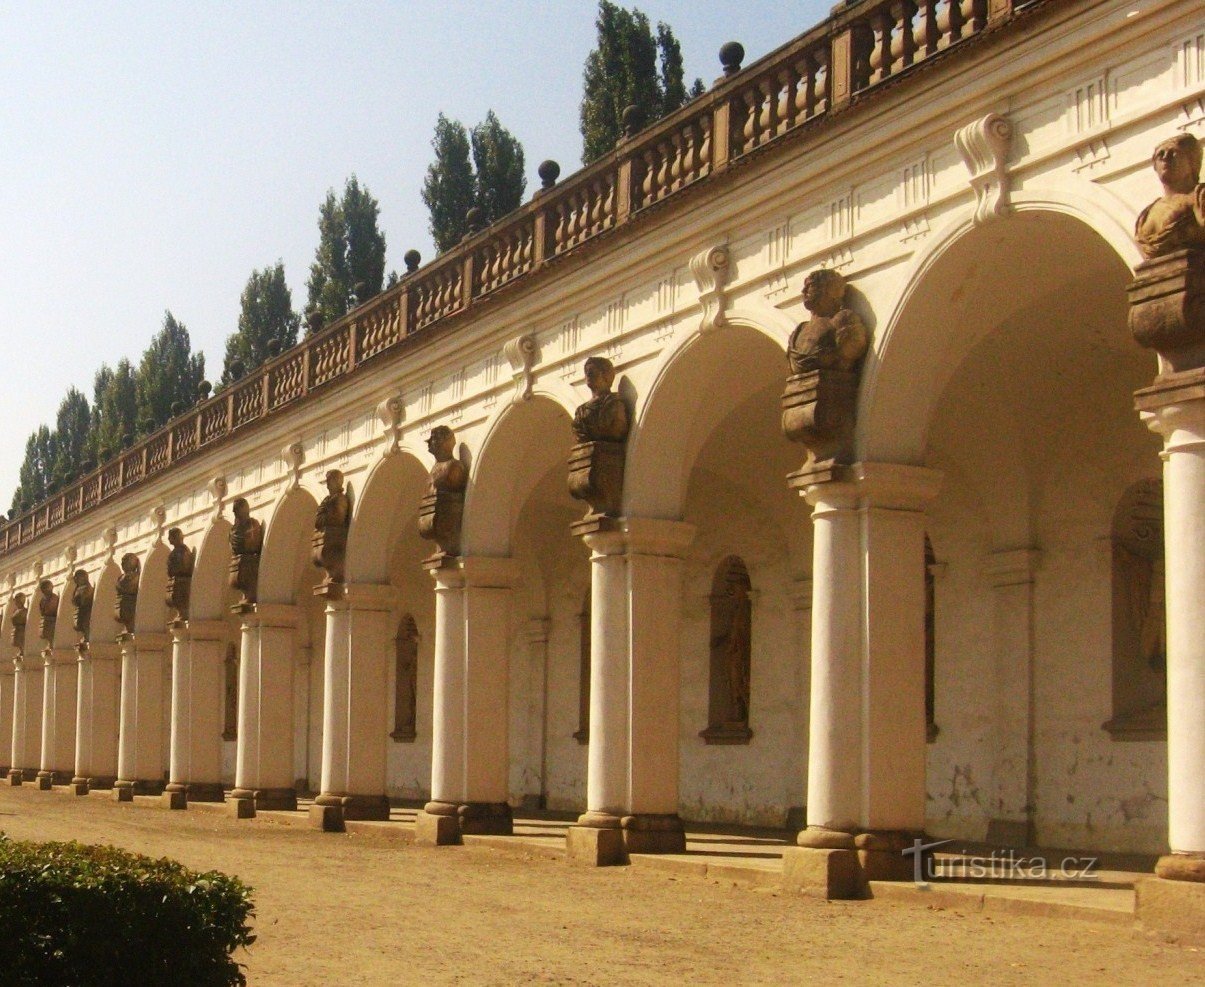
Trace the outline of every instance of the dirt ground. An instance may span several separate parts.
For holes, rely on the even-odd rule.
[[[364,837],[331,834],[195,810],[171,813],[149,804],[118,804],[98,796],[75,799],[64,791],[0,788],[0,829],[14,838],[112,843],[141,853],[177,858],[192,868],[233,872],[255,889],[257,942],[243,956],[251,985],[506,984],[727,984],[836,983],[888,985],[1205,983],[1205,952],[1164,943],[1142,933],[1069,919],[992,916],[891,902],[824,903],[774,891],[626,868],[580,869],[534,855],[482,847],[430,848],[369,843]]]

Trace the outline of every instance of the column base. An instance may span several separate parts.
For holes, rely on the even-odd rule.
[[[1156,876],[1165,880],[1195,883],[1205,883],[1205,853],[1173,853],[1159,857],[1155,867]]]
[[[629,862],[624,844],[623,831],[617,826],[610,828],[601,828],[580,823],[568,827],[566,834],[566,858],[569,863],[594,867],[623,865]]]
[[[86,780],[89,791],[104,790],[112,790],[115,784],[115,778],[107,776],[90,777]]]
[[[232,816],[236,819],[253,819],[256,815],[254,792],[241,789],[234,789],[227,803],[230,807]]]
[[[1145,928],[1173,938],[1183,945],[1205,946],[1205,882],[1192,879],[1168,879],[1157,876],[1136,881],[1136,916]]]
[[[39,771],[36,777],[36,781],[37,789],[41,791],[50,790],[53,786],[53,772],[47,771]]]
[[[88,781],[87,777],[77,776],[72,778],[70,785],[70,789],[73,795],[78,796],[88,795],[89,789]]]
[[[846,899],[866,897],[870,881],[913,881],[918,871],[914,853],[924,834],[910,831],[874,831],[853,833],[810,825],[798,834],[796,848],[789,848],[784,855],[784,888],[826,899]]]
[[[826,900],[849,900],[865,898],[868,892],[865,878],[855,850],[796,846],[784,848],[782,882],[784,890]]]
[[[318,796],[308,812],[312,827],[329,832],[343,832],[345,821],[385,821],[389,819],[390,806],[386,796],[346,795],[323,793]]]
[[[428,808],[417,813],[416,821],[415,840],[416,844],[424,846],[439,846],[460,845],[462,841],[458,818],[454,815],[432,813]]]
[[[509,804],[504,802],[484,802],[454,803],[430,801],[416,819],[416,841],[423,845],[451,845],[460,844],[462,835],[513,835],[513,816]]]
[[[114,800],[121,802],[132,802],[134,794],[133,782],[119,780],[114,783],[112,793]]]
[[[637,814],[620,817],[606,812],[588,811],[580,816],[576,824],[567,829],[566,856],[571,862],[594,866],[614,866],[628,863],[630,854],[664,854],[685,852],[685,832],[683,822],[677,814]]]
[[[8,784],[13,787],[18,787],[22,785],[23,781],[23,773],[21,769],[10,769],[7,776]]]
[[[170,782],[161,796],[161,805],[170,810],[186,810],[188,801],[186,786]]]

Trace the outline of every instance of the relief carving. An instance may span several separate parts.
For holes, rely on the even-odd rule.
[[[232,555],[229,567],[229,586],[241,593],[241,600],[231,607],[235,611],[243,611],[252,608],[257,600],[257,590],[260,554],[263,546],[263,524],[251,516],[248,501],[244,498],[238,498],[232,503],[233,523],[229,536]]]
[[[54,592],[53,583],[48,579],[42,579],[39,584],[39,592],[38,607],[40,618],[40,637],[48,646],[53,647],[59,602],[58,594]]]
[[[428,489],[420,504],[418,525],[420,537],[436,542],[437,551],[425,561],[430,565],[436,565],[460,555],[460,539],[465,489],[468,481],[467,469],[455,456],[456,439],[453,430],[449,426],[440,425],[432,429],[427,441],[428,450],[436,460],[429,472]]]
[[[626,441],[630,426],[628,409],[622,399],[612,391],[615,375],[613,364],[603,357],[593,356],[585,361],[584,372],[592,397],[576,409],[572,428],[578,443],[571,450],[569,460],[569,492],[574,498],[586,501],[590,508],[584,520],[618,517],[621,512]]]
[[[89,640],[91,619],[94,599],[94,589],[91,584],[88,572],[84,569],[77,569],[73,575],[74,586],[72,592],[73,616],[73,629],[80,635],[79,644],[86,645]]]
[[[175,611],[175,620],[186,622],[189,618],[189,603],[192,577],[195,565],[195,551],[185,545],[181,529],[174,527],[168,531],[168,540],[172,548],[167,560],[167,570],[168,576],[165,601],[168,607]]]
[[[350,500],[344,490],[344,478],[341,470],[333,469],[327,472],[325,479],[328,492],[316,511],[312,539],[312,557],[314,565],[324,570],[326,574],[323,587],[344,583],[347,538],[351,517]]]
[[[804,444],[810,454],[804,472],[847,463],[851,454],[857,394],[861,365],[869,345],[869,334],[860,316],[847,305],[847,287],[844,277],[835,270],[823,268],[809,273],[803,287],[803,301],[812,318],[795,329],[788,344],[788,361],[791,372],[782,397],[782,430],[787,439]]]
[[[116,584],[117,597],[114,608],[114,617],[124,634],[135,634],[135,619],[141,569],[141,562],[135,553],[126,553],[121,560],[122,573]]]
[[[1135,340],[1144,347],[1156,350],[1173,373],[1205,366],[1205,185],[1200,184],[1202,149],[1199,139],[1189,134],[1179,134],[1156,145],[1151,161],[1164,193],[1141,212],[1135,225],[1135,240],[1146,260],[1137,266],[1135,279],[1128,288],[1130,304],[1129,325]]]

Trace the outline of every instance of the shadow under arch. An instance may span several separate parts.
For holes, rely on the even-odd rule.
[[[310,565],[308,550],[318,501],[302,486],[290,490],[276,503],[266,524],[263,548],[261,555],[258,588],[259,602],[290,605],[296,602],[297,589],[301,581],[303,567]],[[319,570],[314,568],[314,584],[319,581]]]
[[[115,618],[114,612],[117,598],[116,584],[122,572],[117,562],[110,559],[102,568],[99,574],[93,576],[94,591],[93,608],[89,632],[89,641],[98,641],[106,643],[113,643],[122,631]]]
[[[507,406],[491,425],[473,465],[466,496],[462,535],[463,555],[508,556],[512,554],[513,529],[519,511],[537,485],[552,469],[561,468],[568,483],[568,455],[574,441],[571,426],[572,416],[560,402],[547,396],[537,395],[527,401]]]
[[[732,321],[726,328],[687,337],[681,345],[665,356],[646,395],[637,403],[627,456],[624,499],[626,516],[677,520],[682,517],[691,471],[701,449],[715,429],[744,403],[762,395],[768,389],[781,390],[787,375],[784,326],[789,320],[781,316],[782,325],[774,326]],[[765,423],[768,431],[783,442],[777,421]],[[755,442],[767,441],[765,436],[756,436]]]
[[[971,350],[991,334],[1042,302],[1082,300],[1085,309],[1111,312],[1108,325],[1092,328],[1102,346],[1134,348],[1125,324],[1125,291],[1137,253],[1131,242],[1123,251],[1116,220],[1089,202],[1059,202],[1035,197],[1015,202],[1012,216],[976,227],[966,218],[946,226],[926,252],[920,255],[864,366],[859,394],[855,444],[857,460],[919,465],[925,460],[927,433],[942,394]]]
[[[230,553],[229,535],[232,525],[225,517],[216,517],[207,529],[197,552],[191,585],[189,606],[190,620],[216,620],[229,616],[227,604],[230,593],[228,585]]]
[[[390,554],[408,524],[417,540],[417,514],[419,503],[428,483],[428,471],[416,456],[407,451],[400,450],[383,458],[373,467],[355,504],[349,532],[346,559],[346,577],[348,583],[364,583],[385,584],[389,582]]]
[[[139,582],[135,618],[135,632],[144,634],[151,633],[166,633],[169,615],[165,599],[167,582],[167,561],[170,551],[166,544],[159,540],[148,550],[141,560],[142,567]]]
[[[56,623],[52,647],[57,648],[71,647],[76,641],[76,636],[72,625],[73,613],[72,595],[74,588],[74,573],[77,567],[71,566],[62,577],[55,589],[58,594],[58,607],[56,613]]]

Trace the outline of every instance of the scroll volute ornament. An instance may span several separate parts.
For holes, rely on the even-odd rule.
[[[87,644],[90,638],[90,628],[94,598],[94,589],[91,584],[88,572],[84,569],[77,569],[73,575],[73,586],[71,599],[73,606],[73,628],[79,635],[79,643],[81,647]]]
[[[459,556],[464,497],[468,479],[466,467],[455,457],[456,438],[452,429],[442,425],[432,429],[427,441],[428,450],[436,460],[429,472],[429,483],[427,491],[420,504],[418,523],[420,537],[435,542],[437,549],[423,564],[429,568],[436,568]]]
[[[141,564],[137,554],[127,553],[121,559],[121,574],[116,583],[117,598],[114,607],[114,618],[122,630],[122,634],[135,634],[135,617],[141,570]]]
[[[1199,139],[1189,134],[1179,134],[1156,145],[1151,161],[1164,193],[1141,212],[1135,226],[1135,240],[1146,259],[1136,267],[1136,277],[1129,287],[1129,326],[1136,341],[1144,347],[1156,350],[1164,361],[1166,370],[1173,373],[1205,367],[1205,185],[1200,184],[1202,149]]]
[[[257,600],[257,590],[260,556],[263,544],[263,524],[251,516],[248,500],[238,497],[232,504],[233,523],[229,536],[232,555],[229,567],[229,586],[241,593],[241,599],[230,608],[235,612],[245,612],[253,608]]]
[[[39,582],[38,608],[40,619],[39,629],[41,638],[49,648],[53,646],[59,602],[59,596],[54,591],[52,580],[44,579]]]
[[[869,335],[859,315],[847,306],[845,278],[834,269],[819,269],[807,275],[801,296],[812,318],[796,327],[787,346],[790,372],[782,398],[782,430],[787,439],[806,445],[809,457],[801,473],[821,472],[848,463],[852,453],[853,433],[861,366],[869,345]]]
[[[165,602],[175,613],[175,621],[187,621],[189,617],[189,608],[191,581],[195,566],[195,551],[185,544],[181,528],[172,528],[168,533],[168,540],[172,548],[167,560],[167,572],[168,576]]]
[[[608,359],[595,356],[585,360],[584,373],[592,397],[576,409],[572,428],[577,441],[569,455],[569,492],[574,498],[586,501],[590,507],[580,524],[594,524],[603,519],[617,518],[621,513],[626,445],[630,424],[628,408],[621,398],[612,391],[615,375],[614,367]]]
[[[25,635],[28,613],[25,593],[15,592],[12,598],[12,614],[10,618],[11,630],[11,643],[18,653],[18,657],[23,656],[25,640]]]
[[[325,591],[344,583],[347,539],[351,517],[350,499],[344,490],[344,478],[341,470],[333,469],[327,472],[325,479],[328,492],[316,511],[312,539],[312,557],[314,565],[326,571],[326,578],[316,592]]]

